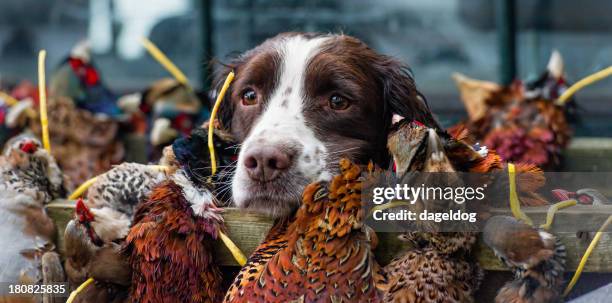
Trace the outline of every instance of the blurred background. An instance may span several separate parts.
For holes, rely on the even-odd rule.
[[[457,71],[474,78],[503,82],[516,77],[526,80],[535,78],[542,72],[553,49],[559,50],[563,56],[568,80],[574,82],[589,74],[612,64],[612,19],[608,17],[612,8],[612,2],[605,0],[515,0],[515,10],[504,9],[505,0],[448,0],[442,1],[360,0],[356,1],[326,0],[303,1],[243,0],[221,1],[178,0],[171,1],[157,0],[140,1],[124,0],[68,0],[50,1],[28,0],[2,0],[0,4],[0,79],[14,78],[36,80],[36,52],[43,47],[48,51],[48,67],[57,66],[75,44],[82,39],[90,40],[95,61],[109,87],[118,92],[135,91],[168,74],[146,52],[140,42],[142,36],[148,37],[184,71],[197,88],[206,88],[209,80],[207,62],[214,57],[221,60],[257,45],[265,39],[285,31],[343,32],[358,37],[380,52],[398,57],[412,66],[418,84],[445,125],[450,125],[465,115],[451,73]],[[612,136],[612,107],[605,104],[612,98],[612,86],[608,79],[579,92],[578,98],[583,120],[575,129],[578,136]]]

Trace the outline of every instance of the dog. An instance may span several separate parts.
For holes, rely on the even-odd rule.
[[[223,127],[228,129],[241,145],[232,179],[232,197],[236,206],[261,212],[277,218],[289,216],[300,204],[302,192],[306,185],[315,181],[327,181],[337,172],[339,159],[345,157],[357,163],[365,164],[371,161],[381,167],[390,167],[390,157],[386,147],[387,134],[394,115],[418,121],[430,127],[439,127],[429,108],[425,98],[417,89],[411,72],[406,65],[391,57],[377,53],[360,40],[348,35],[292,32],[279,34],[233,59],[217,71],[215,86],[220,87],[227,74],[233,70],[236,76],[220,108],[219,121]]]

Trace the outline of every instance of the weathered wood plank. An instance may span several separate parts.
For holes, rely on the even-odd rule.
[[[564,159],[562,167],[563,171],[582,172],[612,172],[612,138],[595,138],[579,137],[573,139],[568,147],[563,153]]]
[[[49,204],[46,208],[49,215],[55,223],[57,228],[57,239],[58,247],[60,254],[64,255],[65,250],[64,248],[63,241],[65,228],[68,223],[74,216],[75,202],[66,200],[56,200]]]
[[[245,254],[249,255],[264,238],[267,232],[273,223],[271,219],[254,213],[243,212],[236,209],[228,208],[224,214],[228,235]],[[589,226],[600,218],[605,218],[612,213],[612,207],[606,207],[598,210],[587,206],[576,206],[571,208],[562,210],[558,213],[552,228],[553,231],[563,228],[568,225],[579,226],[596,230],[598,226]],[[610,233],[606,233],[591,256],[585,268],[585,272],[612,272],[612,238]],[[379,244],[376,250],[376,255],[380,262],[384,264],[397,254],[409,247],[407,243],[399,241],[396,233],[378,233]],[[557,234],[566,246],[568,253],[568,270],[574,270],[589,243],[576,238],[576,234],[572,232],[564,232]],[[58,201],[48,205],[48,211],[59,227],[60,241],[66,224],[72,216],[74,209],[74,202]],[[506,270],[505,266],[499,262],[490,249],[480,242],[475,251],[477,258],[486,270]],[[238,266],[222,243],[218,242],[216,246],[216,255],[219,263],[226,266]],[[537,224],[543,223],[546,215],[546,208],[533,208],[524,210]],[[507,210],[493,210],[492,214],[509,214]]]

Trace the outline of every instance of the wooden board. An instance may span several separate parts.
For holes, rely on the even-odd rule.
[[[564,152],[563,171],[590,172],[612,172],[612,138],[574,138],[569,146]],[[244,212],[234,209],[227,209],[224,215],[229,236],[243,251],[248,256],[264,238],[272,223],[269,218],[257,214]],[[587,206],[577,206],[559,212],[552,227],[553,232],[563,230],[568,226],[580,226],[586,230],[596,230],[599,224],[612,213],[612,207],[597,210]],[[612,237],[606,233],[591,256],[585,268],[586,272],[612,272]],[[65,226],[74,213],[74,202],[59,200],[48,205],[48,212],[58,226],[58,241],[61,253],[63,251],[62,239]],[[409,247],[405,243],[397,240],[397,234],[391,233],[378,233],[380,242],[375,253],[380,262],[384,264],[397,254]],[[580,258],[588,246],[588,242],[576,238],[575,233],[556,233],[566,246],[568,253],[568,270],[574,270]],[[485,269],[494,271],[507,270],[484,244],[479,243],[475,249],[475,253]],[[218,242],[216,248],[216,257],[220,264],[227,266],[238,266],[223,244]],[[538,225],[545,221],[546,207],[524,210]],[[493,210],[493,214],[508,214],[507,210]]]
[[[225,210],[224,216],[229,236],[244,253],[248,256],[264,238],[273,223],[271,219],[261,215],[241,211],[237,209],[229,208]],[[612,206],[599,209],[594,209],[588,206],[576,206],[571,208],[562,210],[557,214],[552,230],[559,229],[570,224],[574,226],[578,225],[584,228],[591,227],[595,230],[598,226],[590,226],[593,222],[612,214]],[[591,256],[585,268],[585,272],[612,272],[612,237],[607,232],[601,240]],[[396,255],[409,247],[406,243],[398,240],[396,233],[377,233],[380,241],[375,253],[380,263],[385,264]],[[581,257],[589,243],[576,238],[576,233],[563,232],[557,234],[566,246],[568,254],[568,271],[574,271]],[[50,215],[59,227],[59,239],[61,244],[64,228],[74,212],[74,203],[67,201],[57,201],[50,204],[47,208]],[[507,270],[505,266],[495,257],[490,249],[479,241],[474,253],[483,267],[488,270]],[[225,246],[219,241],[216,246],[216,257],[219,263],[225,266],[238,266]],[[546,214],[546,208],[533,208],[524,210],[538,225],[544,222]],[[493,210],[493,214],[509,214],[507,210]],[[63,245],[60,245],[61,251],[63,251]]]
[[[568,147],[563,153],[564,158],[562,167],[563,171],[580,172],[612,172],[612,139],[608,138],[583,137],[581,138],[574,138]]]

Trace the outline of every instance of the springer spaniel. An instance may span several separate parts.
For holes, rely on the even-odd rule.
[[[423,97],[417,90],[413,79],[407,66],[390,57],[379,54],[358,39],[341,34],[283,33],[240,55],[218,72],[216,83],[220,85],[230,70],[235,70],[236,77],[220,110],[220,122],[242,143],[232,181],[232,197],[238,207],[256,210],[277,217],[288,216],[299,206],[303,189],[310,182],[330,179],[337,171],[339,157],[346,157],[359,163],[366,163],[371,160],[381,167],[388,167],[390,158],[386,148],[387,132],[394,114],[419,121],[431,127],[438,127]]]

